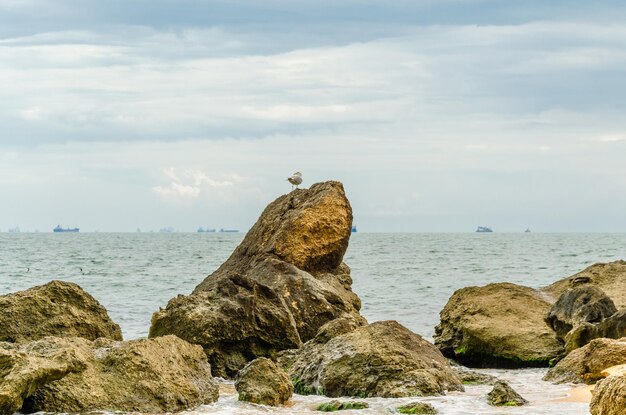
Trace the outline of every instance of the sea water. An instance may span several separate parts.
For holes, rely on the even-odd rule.
[[[550,234],[530,233],[508,234],[393,234],[357,233],[352,235],[349,248],[344,259],[352,269],[353,289],[363,301],[362,314],[370,321],[394,319],[428,339],[432,340],[439,313],[454,290],[467,286],[506,281],[539,288],[573,274],[596,262],[606,262],[626,258],[626,234]],[[78,283],[105,306],[113,320],[121,326],[125,339],[145,337],[149,329],[151,315],[178,294],[187,294],[226,259],[241,240],[243,234],[197,233],[142,233],[128,234],[84,233],[70,234],[22,233],[18,234],[0,234],[0,294],[21,290],[56,279]],[[484,402],[489,386],[468,386],[466,392],[419,399],[435,405],[442,414],[582,414],[588,414],[587,404],[555,402],[569,390],[569,385],[553,385],[540,380],[546,369],[486,371],[508,380],[532,405],[518,408],[492,408]],[[309,413],[326,398],[295,396],[288,407],[270,408],[238,402],[229,382],[223,382],[223,392],[218,402],[192,411],[199,414],[290,414]],[[363,414],[382,414],[412,399],[367,399],[370,409],[359,412]]]

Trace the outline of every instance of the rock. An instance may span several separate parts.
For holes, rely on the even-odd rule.
[[[342,261],[351,232],[352,212],[342,185],[337,182],[316,183],[309,189],[297,189],[271,203],[227,261],[216,271],[199,284],[191,295],[171,299],[166,308],[153,315],[150,338],[173,333],[190,342],[202,345],[217,376],[232,377],[248,362],[258,357],[274,357],[281,350],[297,348],[317,334],[318,329],[328,322],[340,317],[349,317],[364,324],[365,320],[359,315],[360,299],[351,290],[350,270]]]
[[[626,337],[619,340],[600,338],[592,341],[580,348],[573,351],[560,361],[552,368],[548,372],[543,380],[559,383],[586,383],[591,384],[605,377],[602,373],[604,369],[617,365],[626,364]]]
[[[562,347],[555,334],[543,321],[551,306],[544,294],[534,289],[509,283],[496,283],[480,287],[467,287],[459,290],[454,293],[440,314],[440,323],[435,330],[435,344],[445,356],[456,360],[464,365],[472,367],[529,367],[548,366],[550,361],[562,352]]]
[[[23,408],[23,401],[44,385],[64,377],[71,373],[84,370],[84,365],[71,347],[67,347],[67,341],[56,339],[46,341],[41,340],[25,345],[17,345],[5,342],[0,342],[0,415],[11,415]]]
[[[54,280],[44,285],[34,287],[27,290],[0,296],[0,341],[15,342],[36,340],[47,336],[70,337],[81,337],[92,340],[102,337],[110,338],[116,340],[122,340],[122,334],[119,326],[110,319],[106,310],[95,299],[76,284]]]
[[[519,406],[523,405],[528,402],[509,386],[506,382],[502,381],[497,381],[492,389],[487,396],[488,402],[490,405],[497,406]]]
[[[601,263],[595,264],[576,274],[567,278],[558,281],[541,290],[552,295],[555,299],[560,297],[566,290],[576,287],[588,285],[597,287],[604,291],[608,297],[612,299],[617,309],[626,308],[626,261],[619,260],[611,263]]]
[[[608,338],[617,339],[622,337],[626,337],[626,309],[622,309],[598,323],[582,323],[571,330],[564,338],[566,354],[585,345],[594,339],[601,338]]]
[[[488,374],[482,373],[477,372],[461,366],[452,366],[453,370],[461,380],[464,385],[493,385],[499,379],[496,377]]]
[[[81,338],[61,338],[49,337],[10,348],[3,346],[6,351],[0,359],[4,373],[9,368],[0,382],[0,405],[3,414],[12,414],[17,407],[22,413],[43,412],[71,412],[114,411],[156,413],[181,411],[217,400],[218,388],[211,378],[210,367],[200,346],[192,345],[174,336],[168,336],[157,339],[145,339],[126,342],[118,342],[108,339],[92,341]],[[11,405],[4,404],[12,399]]]
[[[349,401],[341,402],[337,400],[334,400],[329,402],[324,403],[318,406],[316,410],[324,412],[332,412],[340,410],[352,410],[365,409],[370,406],[365,402],[353,401]]]
[[[563,293],[552,307],[546,318],[546,323],[556,332],[558,340],[563,340],[567,334],[573,327],[583,323],[597,323],[617,312],[615,305],[611,299],[598,287],[589,285],[585,285],[569,289]]]
[[[463,390],[460,380],[452,370],[448,362],[433,345],[394,321],[383,321],[360,327],[350,332],[335,337],[325,343],[307,342],[299,352],[288,370],[289,375],[294,383],[296,394],[320,394],[332,397],[347,396],[370,397],[399,397],[443,394],[447,390]]]
[[[431,404],[418,402],[414,402],[404,405],[400,406],[396,408],[396,412],[403,414],[437,414],[437,411]]]
[[[590,405],[590,409],[591,415],[623,415],[626,411],[626,374],[610,376],[602,381],[598,382],[594,390],[592,399]]]
[[[290,379],[285,372],[269,359],[265,358],[257,358],[246,365],[238,374],[235,383],[235,387],[239,395],[239,400],[258,404],[276,406],[281,405],[288,401],[293,393],[293,386]]]

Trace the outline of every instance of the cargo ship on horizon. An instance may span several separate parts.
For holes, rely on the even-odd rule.
[[[59,225],[53,229],[54,234],[55,233],[67,233],[65,232],[75,233],[79,232],[79,228],[63,228]]]

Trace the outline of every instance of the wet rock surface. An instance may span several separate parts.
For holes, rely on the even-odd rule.
[[[435,344],[444,355],[470,367],[522,367],[545,366],[562,352],[562,347],[555,334],[544,321],[552,305],[544,294],[531,288],[509,283],[496,283],[480,287],[469,287],[458,290],[452,296],[440,314],[440,323],[435,330]]]
[[[524,405],[529,402],[522,397],[505,382],[503,381],[498,381],[494,383],[494,386],[487,396],[487,399],[490,405],[497,406],[520,406]]]
[[[626,364],[626,338],[616,340],[614,339],[599,338],[591,341],[590,343],[569,353],[565,358],[561,360],[552,368],[548,372],[543,380],[559,383],[584,383],[591,384],[605,377],[603,370],[610,367],[618,365]]]
[[[288,401],[293,393],[293,386],[290,379],[285,372],[273,362],[266,358],[257,358],[245,366],[238,374],[235,381],[235,387],[239,395],[239,400],[265,405],[276,406],[281,405]]]
[[[317,407],[316,411],[327,412],[333,412],[343,410],[352,410],[365,409],[370,406],[365,402],[357,401],[346,401],[342,402],[337,400],[333,400],[322,404]]]
[[[77,284],[55,280],[43,285],[34,287],[27,290],[0,296],[0,341],[13,342],[19,342],[40,339],[47,336],[70,337],[81,337],[92,340],[102,337],[110,338],[116,340],[122,340],[122,334],[119,326],[112,321],[103,306]]]
[[[3,345],[0,359],[3,375],[0,381],[0,409],[3,414],[11,414],[17,409],[24,413],[39,412],[88,412],[93,411],[174,412],[217,401],[218,388],[210,376],[210,368],[201,347],[190,344],[172,335],[152,340],[147,339],[124,342],[102,339],[91,341],[81,338],[62,338],[48,337],[23,345]]]
[[[342,261],[351,232],[352,211],[342,185],[337,182],[316,183],[309,189],[298,189],[277,199],[266,208],[256,223],[230,257],[220,268],[199,284],[191,295],[171,299],[166,308],[153,315],[150,338],[173,333],[190,342],[202,345],[216,376],[232,377],[248,362],[258,357],[273,357],[281,350],[297,348],[314,337],[321,326],[337,318],[347,316],[364,323],[364,319],[359,315],[360,299],[351,290],[350,270]]]
[[[334,337],[325,343],[310,341],[298,352],[288,368],[288,373],[294,383],[296,394],[321,394],[332,397],[347,396],[370,397],[400,397],[444,394],[446,390],[463,390],[460,379],[456,375],[447,361],[433,345],[394,321],[384,321],[357,328],[347,333]]]

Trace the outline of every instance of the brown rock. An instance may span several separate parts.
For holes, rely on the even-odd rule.
[[[562,347],[558,341],[555,334],[543,321],[551,306],[545,295],[534,289],[509,283],[497,283],[479,287],[469,287],[458,290],[452,296],[440,314],[440,323],[435,330],[435,343],[445,356],[454,359],[467,366],[474,367],[519,367],[548,366],[550,361],[561,353]]]
[[[23,409],[27,413],[40,411],[51,412],[67,412],[116,411],[154,413],[175,412],[214,402],[218,396],[218,385],[211,379],[210,367],[200,346],[192,345],[174,336],[168,336],[155,339],[144,339],[125,342],[118,342],[102,339],[93,342],[78,338],[61,339],[47,338],[39,341],[37,349],[56,349],[77,356],[81,370],[71,371],[58,379],[44,384],[28,392]]]
[[[500,380],[495,382],[494,386],[487,396],[488,404],[495,406],[520,406],[524,405],[529,402],[522,397],[505,382]]]
[[[626,308],[620,310],[608,317],[597,323],[581,323],[568,332],[564,339],[566,353],[588,344],[591,340],[599,338],[606,338],[617,339],[626,336]]]
[[[15,342],[35,340],[48,336],[69,337],[81,337],[92,340],[102,337],[110,338],[116,340],[122,340],[121,328],[111,320],[106,311],[95,299],[76,284],[54,280],[44,285],[31,288],[27,290],[0,296],[0,341]]]
[[[235,387],[239,395],[239,400],[265,405],[276,406],[286,403],[293,394],[293,386],[289,378],[283,369],[279,368],[275,363],[266,358],[257,358],[245,366],[238,374],[235,383]]]
[[[433,345],[394,321],[384,321],[357,328],[345,334],[339,335],[324,343],[310,341],[301,349],[287,371],[294,384],[296,393],[305,394],[321,394],[331,397],[347,396],[370,397],[399,397],[443,394],[447,390],[463,390],[460,380],[452,370],[448,362]]]
[[[297,348],[315,336],[319,328],[331,320],[346,316],[363,321],[359,314],[360,300],[351,290],[350,270],[342,261],[351,232],[352,212],[342,185],[337,182],[316,183],[309,189],[299,189],[280,197],[270,204],[227,261],[199,285],[190,296],[180,296],[171,300],[165,309],[153,314],[150,338],[172,333],[191,342],[202,345],[211,363],[214,375],[232,377],[248,362],[258,357],[273,357],[281,350]]]
[[[590,406],[591,415],[622,415],[626,413],[626,374],[610,376],[602,381],[598,382],[594,390]]]
[[[543,380],[559,383],[586,383],[591,384],[605,377],[602,373],[604,369],[617,365],[626,364],[626,337],[619,340],[600,338],[591,341],[586,345],[571,352],[566,357],[559,361],[557,365],[550,369]]]

